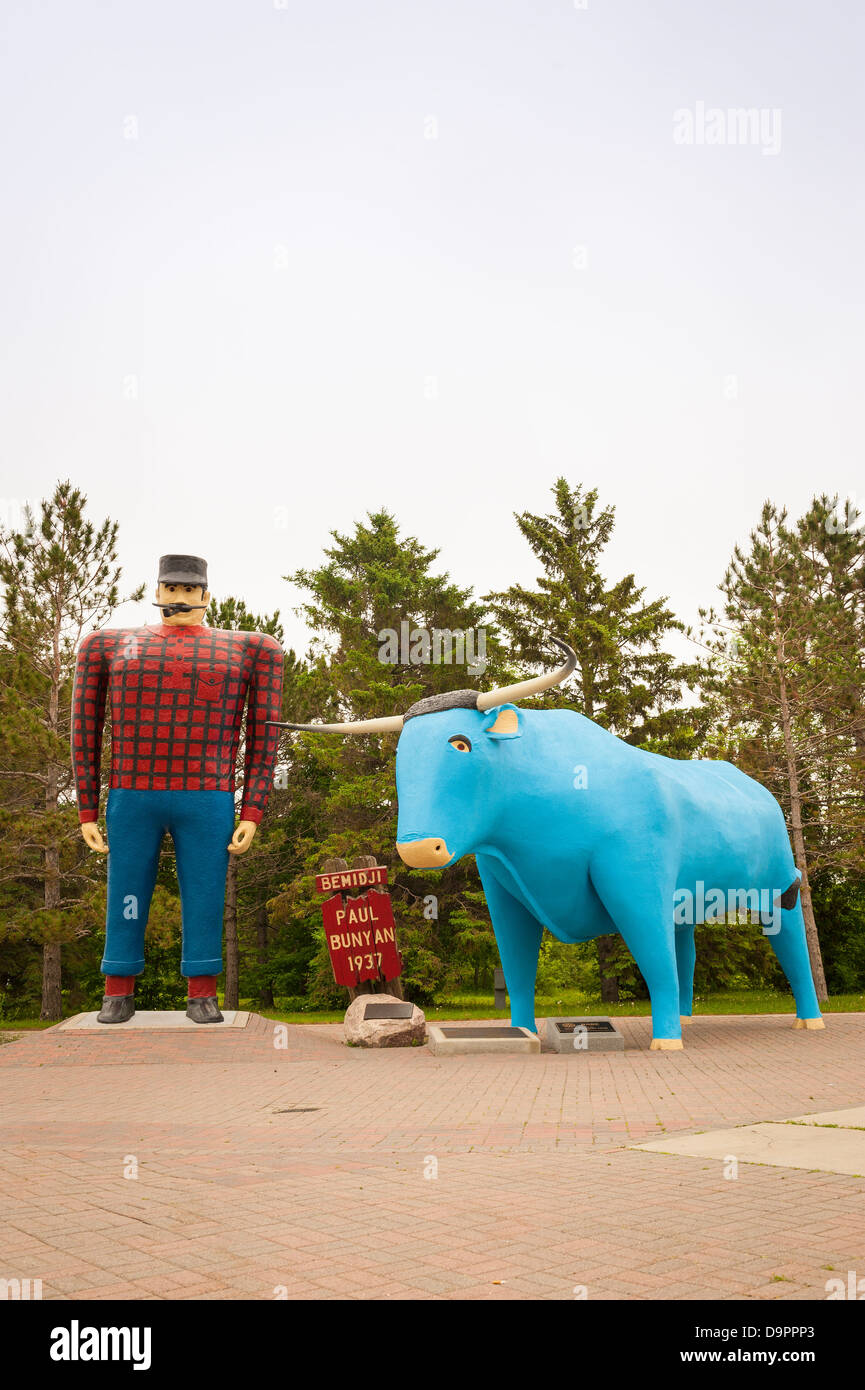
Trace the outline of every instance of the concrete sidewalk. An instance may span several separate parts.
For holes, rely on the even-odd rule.
[[[865,1106],[846,1110],[829,1112],[833,1117],[830,1122],[822,1115],[803,1116],[783,1122],[759,1124],[672,1138],[637,1146],[642,1151],[671,1153],[714,1158],[726,1163],[732,1157],[738,1162],[760,1163],[783,1167],[847,1174],[861,1178],[865,1177]]]
[[[42,1279],[45,1298],[358,1298],[575,1299],[676,1298],[825,1298],[827,1279],[865,1270],[865,1179],[848,1174],[740,1161],[736,1180],[725,1179],[718,1158],[629,1147],[701,1131],[801,1121],[863,1105],[865,1015],[830,1015],[825,1032],[793,1031],[788,1016],[695,1018],[682,1053],[649,1052],[650,1020],[618,1019],[627,1044],[625,1053],[435,1058],[424,1048],[369,1052],[342,1046],[340,1026],[278,1026],[253,1014],[244,1029],[32,1033],[0,1048],[0,1278]]]

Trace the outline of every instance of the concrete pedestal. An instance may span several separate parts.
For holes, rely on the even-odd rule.
[[[187,1017],[184,1011],[145,1011],[136,1012],[128,1021],[118,1024],[104,1024],[97,1022],[97,1011],[78,1014],[58,1025],[57,1031],[87,1031],[107,1034],[120,1031],[191,1030],[199,1032],[216,1032],[246,1027],[250,1015],[248,1011],[231,1010],[223,1011],[224,1019],[223,1023],[197,1024]]]
[[[525,1028],[515,1028],[508,1025],[462,1024],[427,1024],[427,1039],[431,1052],[435,1055],[463,1055],[487,1053],[540,1054],[540,1040],[536,1034]]]

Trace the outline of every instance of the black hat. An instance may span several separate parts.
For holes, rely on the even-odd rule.
[[[203,558],[187,555],[168,554],[160,557],[157,583],[193,585],[207,589],[207,563]]]

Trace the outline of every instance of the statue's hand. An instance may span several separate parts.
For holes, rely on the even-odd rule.
[[[90,849],[98,853],[107,854],[109,850],[109,846],[104,839],[100,831],[96,822],[85,822],[80,825],[81,834],[85,842]]]
[[[249,820],[241,820],[237,826],[228,847],[229,854],[244,854],[252,842],[257,829],[257,823]]]

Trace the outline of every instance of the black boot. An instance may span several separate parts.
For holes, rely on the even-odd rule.
[[[102,1008],[97,1017],[97,1021],[104,1024],[123,1023],[132,1018],[135,1012],[134,994],[122,996],[104,996]]]
[[[199,1024],[220,1023],[224,1021],[223,1016],[219,1009],[216,996],[204,996],[206,997],[192,998],[188,999],[188,1004],[186,1014],[192,1021]]]

